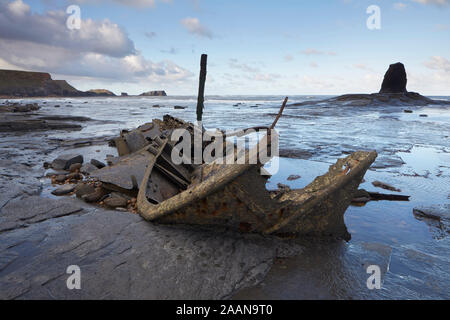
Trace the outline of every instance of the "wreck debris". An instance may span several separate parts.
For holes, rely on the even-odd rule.
[[[192,161],[195,157],[195,139],[191,139],[187,147],[194,150],[194,155],[188,156],[183,153],[181,157],[190,161],[177,164],[172,161],[172,154],[177,143],[169,138],[175,129],[185,129],[190,138],[206,132],[201,123],[203,110],[207,55],[202,55],[197,110],[198,127],[166,114],[162,120],[156,119],[133,130],[122,130],[119,137],[111,141],[118,151],[118,157],[107,156],[107,166],[95,160],[83,166],[83,157],[75,155],[60,156],[52,164],[53,169],[71,169],[72,173],[53,176],[52,182],[67,184],[62,188],[87,202],[140,214],[146,220],[159,222],[228,227],[243,232],[255,232],[265,234],[330,236],[349,240],[350,236],[345,225],[343,216],[367,170],[377,157],[377,152],[355,152],[331,165],[327,173],[318,177],[304,189],[291,189],[287,186],[279,185],[279,189],[271,192],[266,189],[267,175],[262,175],[264,164],[273,157],[270,137],[286,106],[289,98],[285,98],[275,119],[269,127],[262,126],[251,128],[257,131],[263,130],[267,132],[253,148],[243,150],[239,153],[236,145],[231,144],[232,158],[250,160],[252,154],[265,153],[269,160],[256,159],[256,164],[246,160],[244,164],[223,164],[219,162]],[[221,137],[245,136],[249,133],[240,130]],[[215,140],[201,142],[201,153]]]
[[[387,190],[397,192],[401,192],[401,190],[389,184],[383,182],[377,181],[373,181],[372,184],[373,186],[381,188]]]
[[[369,192],[363,189],[359,189],[354,195],[353,200],[352,198],[352,203],[357,204],[362,204],[366,203],[370,201],[379,201],[383,200],[392,201],[409,201],[410,196],[405,195],[391,194],[386,194],[374,192]]]

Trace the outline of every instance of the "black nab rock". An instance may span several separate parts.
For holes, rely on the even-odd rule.
[[[401,63],[394,63],[396,64],[391,64],[389,68],[384,77],[381,89],[379,93],[407,93],[406,87],[407,81],[407,77],[404,65]]]

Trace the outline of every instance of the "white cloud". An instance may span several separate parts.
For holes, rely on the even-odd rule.
[[[29,5],[25,4],[22,0],[18,0],[10,3],[9,2],[7,6],[8,8],[10,13],[17,17],[18,16],[19,17],[23,16],[28,13],[29,13],[30,9]]]
[[[286,62],[289,62],[294,60],[293,56],[289,54],[285,56],[284,59]]]
[[[67,14],[63,11],[49,11],[42,14],[34,13],[32,14],[28,6],[21,0],[16,0],[10,3],[0,2],[0,39],[10,39],[45,44],[68,49],[77,52],[94,52],[117,57],[122,57],[134,53],[135,49],[133,41],[128,36],[125,31],[116,24],[108,20],[96,21],[90,19],[82,20],[81,26],[81,30],[69,30],[66,26]]]
[[[150,81],[181,81],[191,77],[192,73],[170,61],[154,62],[142,56],[135,48],[134,44],[125,31],[116,24],[108,20],[96,21],[89,19],[82,21],[80,30],[69,30],[66,26],[67,15],[62,11],[50,11],[43,13],[31,13],[29,6],[19,0],[8,2],[0,0],[0,68],[19,69],[33,71],[43,71],[55,74],[76,77],[88,77],[113,81],[145,82]]]
[[[448,5],[450,2],[450,0],[412,0],[412,1],[423,4],[427,5],[429,4],[443,6]]]
[[[229,67],[233,69],[238,69],[245,72],[252,73],[256,73],[260,71],[258,67],[254,67],[249,65],[245,63],[241,63],[236,59],[230,59],[229,62]]]
[[[181,20],[181,23],[189,33],[197,35],[202,37],[206,37],[212,39],[213,35],[211,31],[200,23],[199,19],[195,18],[188,17],[186,18]]]
[[[311,48],[309,48],[300,52],[301,54],[309,56],[314,55],[322,55],[326,54],[332,56],[336,56],[337,54],[337,53],[332,51],[328,52],[325,52]]]
[[[83,4],[88,3],[95,3],[99,4],[108,2],[110,3],[114,3],[126,6],[140,8],[151,8],[155,7],[157,2],[170,3],[173,1],[171,0],[158,0],[160,1],[154,0],[71,0],[71,3]]]
[[[310,56],[308,55],[322,55],[323,53],[324,52],[314,49],[311,48],[301,51],[302,54]]]
[[[443,72],[450,73],[450,61],[447,59],[443,57],[439,56],[434,56],[424,63],[424,64],[427,68],[437,70]]]
[[[393,4],[394,9],[398,10],[402,10],[406,9],[407,5],[407,4],[401,2],[397,2]]]

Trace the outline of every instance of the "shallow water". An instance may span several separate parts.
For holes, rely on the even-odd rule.
[[[299,107],[287,107],[277,126],[280,133],[280,149],[283,154],[295,155],[301,159],[280,158],[280,171],[270,179],[267,188],[274,189],[279,182],[295,188],[304,187],[318,175],[323,174],[336,159],[356,150],[376,150],[380,156],[368,172],[361,187],[370,191],[390,193],[372,186],[371,181],[379,180],[393,185],[412,197],[409,202],[393,202],[385,201],[371,202],[362,207],[349,207],[344,219],[353,238],[350,242],[323,242],[299,240],[306,250],[299,257],[278,260],[264,281],[256,287],[243,290],[234,298],[330,298],[357,299],[372,298],[405,299],[450,298],[450,242],[448,237],[438,238],[428,225],[414,218],[412,211],[417,206],[450,203],[450,106],[407,107],[414,113],[404,113],[404,107],[385,106],[381,107],[337,107],[326,104]],[[130,98],[26,99],[44,105],[38,113],[85,116],[98,120],[84,123],[81,131],[64,132],[60,131],[42,133],[0,134],[2,155],[37,168],[41,167],[43,161],[51,161],[58,154],[71,149],[62,147],[59,139],[71,140],[98,137],[111,137],[119,134],[120,129],[135,127],[167,113],[191,121],[195,119],[196,97],[128,97]],[[284,97],[229,97],[208,97],[205,103],[204,124],[207,128],[236,129],[271,124]],[[366,286],[368,264],[380,265],[383,276],[382,290],[369,290]],[[92,157],[103,161],[107,154],[114,154],[115,150],[103,144],[76,149],[88,160]],[[325,98],[298,96],[290,99],[291,103]],[[48,180],[42,179],[44,183],[43,195],[49,196]],[[287,177],[292,174],[301,175],[300,179],[288,182]],[[174,110],[175,105],[187,106],[186,110]],[[425,113],[429,117],[419,117]]]

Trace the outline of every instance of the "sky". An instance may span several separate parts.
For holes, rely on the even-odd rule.
[[[403,62],[408,74],[408,90],[428,95],[450,95],[450,0],[322,0],[318,1],[292,0],[103,0],[0,0],[0,69],[9,69],[50,72],[54,79],[64,79],[80,90],[107,89],[119,94],[123,91],[133,95],[152,90],[164,90],[170,95],[197,95],[199,63],[202,52],[208,54],[207,95],[325,95],[378,92],[385,72],[391,63]],[[80,24],[76,24],[78,15],[73,6],[79,9]],[[378,7],[380,12],[368,10],[374,6]]]

